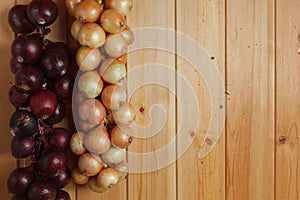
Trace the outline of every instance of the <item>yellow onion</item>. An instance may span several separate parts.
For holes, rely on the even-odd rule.
[[[67,11],[73,18],[75,15],[75,8],[77,4],[81,2],[81,0],[66,0],[65,2],[65,6],[67,10]]]
[[[126,76],[124,77],[115,84],[118,85],[122,87],[127,88],[127,80]]]
[[[69,145],[72,152],[77,155],[80,155],[86,152],[87,151],[83,143],[85,135],[84,133],[80,132],[75,132],[72,136],[70,140],[70,141]]]
[[[90,48],[83,46],[79,48],[76,53],[76,62],[81,71],[89,71],[93,70],[97,68],[101,61],[101,54],[98,48]]]
[[[78,105],[88,98],[86,94],[83,92],[79,92],[77,91],[75,95],[75,103]]]
[[[118,183],[119,178],[119,174],[117,170],[110,168],[105,168],[98,174],[97,179],[97,185],[102,188],[106,189],[110,188],[114,185]]]
[[[78,122],[80,129],[82,132],[87,133],[96,126],[98,125],[87,123],[89,122],[79,119]]]
[[[84,120],[88,123],[96,125],[100,124],[104,119],[106,115],[106,110],[105,108],[99,100],[95,99],[86,99],[86,100],[82,102],[79,106],[78,110],[79,116],[82,120]]]
[[[114,170],[115,168],[119,173],[119,182],[120,182],[126,179],[128,174],[128,163],[125,161],[122,162],[114,166]]]
[[[84,175],[89,176],[89,177],[97,175],[101,170],[103,167],[103,163],[99,156],[94,154],[87,153],[80,155],[78,162],[78,168],[80,172]]]
[[[136,114],[135,115],[135,110],[132,104],[128,103],[125,103],[123,106],[116,110],[114,110],[112,111],[114,118],[115,122],[119,125],[127,125],[131,123],[135,120]]]
[[[124,126],[120,126],[116,125],[111,131],[111,143],[116,147],[123,149],[127,148],[132,142],[133,141],[133,137],[130,135],[133,135],[131,128],[128,126],[122,125]]]
[[[95,71],[90,71],[83,73],[79,78],[78,83],[78,87],[79,91],[84,92],[87,96],[89,98],[94,98],[98,96],[101,92],[103,88],[103,82],[99,74]]]
[[[97,177],[94,177],[90,179],[88,183],[89,188],[93,191],[98,193],[102,193],[106,191],[107,189],[108,188],[103,188],[98,185],[97,182]]]
[[[95,22],[99,19],[100,15],[101,14],[103,9],[99,3],[95,1],[90,1],[90,0],[88,1],[82,1],[76,5],[75,10],[75,18],[85,23],[88,22]]]
[[[125,26],[127,27],[120,33],[121,35],[126,41],[128,45],[132,44],[134,41],[134,35],[129,26]]]
[[[120,34],[111,34],[107,36],[107,39],[104,45],[104,48],[107,54],[108,55],[112,57],[117,58],[122,56],[127,53],[128,46],[127,42],[124,37]]]
[[[71,171],[71,175],[74,182],[79,185],[83,185],[87,183],[88,183],[89,179],[89,177],[80,172],[80,171],[76,165]]]
[[[78,34],[80,30],[83,25],[83,23],[81,21],[77,20],[76,20],[72,23],[71,28],[71,34],[73,38],[73,39],[77,41],[78,39]]]
[[[104,62],[103,63],[100,68],[100,74],[103,80],[111,84],[115,84],[119,81],[126,76],[126,68],[125,64],[118,60],[114,60],[112,63],[111,60],[108,60]]]
[[[107,8],[113,8],[117,10],[123,15],[125,16],[131,11],[133,4],[133,0],[105,0],[105,4]]]
[[[106,40],[106,36],[105,32],[101,26],[95,23],[85,23],[81,28],[78,33],[78,39],[79,43],[83,46],[87,46],[91,48],[96,48],[100,47],[104,44]]]
[[[116,85],[107,85],[103,90],[101,94],[101,100],[103,104],[107,109],[111,109],[113,110],[117,109],[123,105],[126,102],[127,98],[127,94],[126,89],[120,86]]]
[[[120,163],[126,159],[126,150],[124,149],[114,148],[116,147],[111,146],[108,150],[101,155],[102,161],[109,165],[110,166],[115,165]]]
[[[123,31],[125,29],[126,25],[126,21],[125,17],[116,10],[114,9],[106,9],[102,14],[100,19],[100,23],[104,30],[109,33],[119,33]]]
[[[101,154],[107,151],[110,147],[110,142],[107,131],[104,130],[100,127],[96,127],[96,128],[91,130],[85,137],[84,143],[87,149],[91,152],[97,154]]]

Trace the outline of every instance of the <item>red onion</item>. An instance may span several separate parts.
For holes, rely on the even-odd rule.
[[[30,106],[31,112],[39,118],[44,119],[46,119],[50,117],[54,112],[57,106],[57,99],[55,94],[51,91],[42,89],[32,95],[30,99]]]
[[[21,194],[26,193],[27,189],[34,179],[34,175],[31,169],[31,168],[26,167],[28,168],[19,168],[12,171],[9,175],[7,182],[7,186],[10,193],[17,194]]]

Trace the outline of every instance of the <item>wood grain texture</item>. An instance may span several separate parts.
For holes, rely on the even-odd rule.
[[[193,98],[186,88],[188,84],[191,84],[198,100],[200,113],[199,120],[199,128],[195,132],[195,138],[193,143],[189,149],[178,161],[178,166],[177,170],[178,178],[178,200],[206,199],[219,200],[225,199],[225,139],[224,132],[212,152],[204,159],[200,159],[200,154],[206,133],[207,133],[211,124],[212,110],[212,100],[210,95],[212,91],[210,91],[205,82],[206,79],[210,79],[210,77],[202,77],[201,73],[196,73],[195,67],[199,68],[199,66],[204,68],[207,64],[198,56],[197,66],[193,66],[178,54],[177,59],[177,71],[183,76],[187,78],[188,83],[178,80],[177,87],[178,97],[187,98]],[[177,23],[176,30],[195,40],[196,45],[200,45],[208,52],[208,56],[213,58],[224,81],[225,81],[225,28],[225,1],[195,0],[187,1],[177,0]],[[182,126],[188,126],[189,122],[185,120],[192,121],[192,119],[185,119],[181,124],[179,121],[180,113],[188,111],[180,111],[178,106],[178,129]],[[179,43],[185,41],[178,41],[178,49],[185,48],[180,50],[191,54],[190,46],[183,47],[179,46]],[[178,141],[178,148],[180,148],[182,141]],[[194,105],[190,105],[190,109],[194,109]],[[224,90],[221,90],[222,94],[224,94]]]
[[[300,57],[297,53],[300,18],[300,2],[296,0],[255,0],[251,1],[241,0],[176,0],[157,1],[135,0],[132,11],[127,18],[129,26],[133,28],[154,27],[166,28],[183,33],[193,39],[204,47],[218,67],[222,78],[226,81],[227,109],[226,127],[213,151],[203,159],[199,159],[199,153],[212,117],[212,100],[204,77],[197,75],[189,62],[169,52],[158,50],[142,50],[128,53],[128,70],[132,70],[140,66],[145,67],[150,63],[161,63],[175,69],[189,80],[199,100],[201,127],[188,135],[195,137],[193,144],[177,162],[168,167],[149,173],[131,173],[128,180],[119,184],[103,194],[97,194],[85,187],[76,187],[72,182],[66,189],[74,200],[103,200],[107,199],[122,200],[150,200],[154,199],[179,200],[220,200],[225,199],[248,200],[293,200],[300,199],[300,143],[299,125]],[[167,116],[165,124],[157,134],[147,139],[136,138],[128,151],[143,153],[157,150],[170,142],[183,122],[179,120],[182,112],[175,96],[189,98],[185,83],[154,70],[155,77],[166,79],[170,87],[176,86],[177,93],[171,94],[168,88],[157,85],[149,85],[139,88],[130,99],[136,109],[137,115],[136,123],[141,126],[140,134],[149,134],[157,127],[156,122]],[[29,159],[16,161],[10,154],[9,147],[11,136],[8,129],[9,116],[14,110],[6,97],[9,88],[14,81],[14,75],[9,71],[10,46],[14,36],[7,23],[7,13],[14,4],[26,4],[31,0],[7,0],[0,3],[0,29],[1,35],[0,46],[0,57],[3,64],[0,76],[0,93],[4,98],[0,99],[1,134],[0,149],[0,193],[1,199],[9,199],[11,195],[7,193],[6,182],[9,172],[17,167],[26,166],[30,163]],[[60,13],[58,20],[51,27],[50,39],[56,41],[66,41],[74,50],[79,45],[71,39],[69,31],[73,19],[66,14],[64,7],[64,0],[54,0],[58,5]],[[174,35],[166,40],[161,35],[154,33],[151,38],[167,46],[171,44],[179,46]],[[139,76],[128,75],[130,89],[134,81],[145,82],[149,79],[147,71],[143,71]],[[164,108],[166,115],[156,116],[151,107],[158,103]],[[70,113],[68,119],[57,125],[75,131]],[[137,36],[136,41],[145,45],[149,39],[146,34]],[[141,161],[135,164],[143,167],[142,163],[155,167],[158,163]],[[153,129],[144,132],[143,126],[154,123]],[[178,141],[177,150],[181,148]],[[204,64],[199,60],[199,65]],[[144,110],[140,111],[141,106]]]
[[[228,199],[274,199],[274,121],[274,57],[274,3],[272,0],[260,1],[245,1],[227,1],[227,93],[228,91],[226,140],[227,149],[226,153],[227,193],[226,195]]]
[[[10,103],[8,97],[8,90],[12,85],[14,81],[14,77],[10,69],[10,60],[11,56],[10,47],[14,37],[14,33],[11,30],[7,20],[7,16],[10,8],[14,6],[14,0],[9,0],[1,3],[0,14],[1,15],[0,22],[0,27],[2,38],[0,41],[0,46],[1,70],[1,74],[3,74],[0,79],[0,94],[3,96],[0,100],[0,114],[1,118],[0,129],[1,131],[0,152],[8,153],[10,150],[10,141],[12,137],[9,131],[9,121],[10,117],[14,110],[13,106]]]
[[[289,200],[300,199],[300,134],[299,130],[300,126],[299,102],[300,86],[300,55],[297,54],[298,42],[298,36],[300,33],[300,15],[299,11],[300,7],[300,2],[289,0],[290,1],[277,0],[276,15],[277,15],[276,32],[276,70],[277,68],[276,77],[276,151],[276,200]]]
[[[148,80],[153,80],[154,77],[160,80],[166,80],[169,87],[165,88],[161,86],[153,84],[146,86],[141,86],[131,97],[130,101],[136,107],[137,117],[135,123],[142,128],[136,128],[135,131],[141,135],[151,135],[160,126],[158,122],[162,122],[165,115],[166,122],[156,134],[147,139],[136,138],[129,148],[129,152],[134,152],[143,153],[155,151],[167,145],[175,135],[175,98],[169,88],[175,84],[175,79],[156,68],[150,75],[143,69],[139,75],[134,76],[129,71],[128,78],[128,91],[135,85],[135,80],[141,81],[142,85]],[[128,179],[128,199],[143,200],[161,199],[176,200],[176,170],[175,162],[167,167],[147,173],[130,173]],[[131,28],[156,27],[174,30],[175,26],[175,5],[173,0],[159,1],[136,0],[130,15],[128,17],[128,23]],[[165,65],[175,72],[175,55],[162,50],[155,49],[151,50],[142,49],[135,52],[129,51],[128,62],[128,71],[133,70],[150,64],[157,63]],[[174,37],[166,38],[158,33],[160,31],[154,31],[149,36],[144,32],[138,35],[135,42],[145,46],[150,40],[154,41],[153,45],[173,46],[176,43]],[[144,160],[140,154],[140,159],[134,160],[129,159],[129,164],[145,169],[144,166],[152,166],[154,170],[159,164],[159,160]],[[160,105],[161,107],[155,111],[151,110],[153,105]],[[174,155],[176,150],[175,145],[170,149],[170,153]],[[156,111],[165,111],[162,115],[155,115]],[[143,128],[150,124],[152,128],[146,130]],[[168,160],[168,155],[164,158]]]

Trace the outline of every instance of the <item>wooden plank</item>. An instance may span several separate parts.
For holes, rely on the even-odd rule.
[[[274,126],[274,72],[275,68],[274,57],[274,22],[274,1],[270,0],[260,1],[261,0],[249,1],[243,0],[241,1],[227,1],[227,90],[228,94],[227,113],[227,129],[226,135],[227,147],[226,156],[227,192],[226,197],[229,199],[274,199]]]
[[[298,46],[299,41],[297,37],[300,32],[300,12],[299,14],[300,5],[299,1],[293,0],[284,1],[282,0],[276,0],[276,17],[277,21],[276,26],[276,87],[276,168],[276,199],[281,200],[300,199],[300,135],[299,131],[300,123],[299,107],[300,81],[300,55],[297,54]]]
[[[133,72],[128,74],[128,91],[131,91],[138,81],[141,87],[131,96],[130,102],[136,107],[137,117],[135,123],[141,128],[134,128],[138,136],[146,135],[151,136],[147,139],[139,138],[135,138],[133,144],[128,148],[130,153],[136,152],[140,154],[136,161],[129,156],[129,165],[134,166],[139,170],[135,171],[140,173],[130,173],[128,180],[128,199],[138,200],[145,199],[167,199],[171,200],[176,199],[176,165],[174,163],[162,169],[157,170],[161,162],[160,158],[156,158],[156,152],[154,155],[155,159],[149,160],[144,158],[143,153],[150,152],[154,152],[166,146],[175,136],[175,97],[169,89],[175,85],[175,79],[162,72],[154,63],[159,63],[169,66],[173,74],[175,74],[175,55],[155,48],[151,50],[141,49],[134,52],[131,51],[133,47],[130,47],[128,59],[128,71],[143,68],[138,75]],[[175,37],[166,38],[158,33],[160,31],[153,31],[151,35],[146,29],[140,29],[145,27],[154,27],[167,28],[174,31],[175,25],[175,5],[173,0],[159,1],[154,1],[140,0],[135,2],[131,13],[128,17],[128,23],[133,29],[140,28],[139,34],[136,37],[135,43],[139,43],[142,47],[146,47],[152,41],[153,46],[161,45],[167,47],[175,44]],[[166,80],[166,87],[153,84],[145,86],[146,82],[155,78],[158,80]],[[175,155],[175,144],[170,147],[170,154]],[[156,170],[148,173],[142,173],[145,170],[151,168]],[[147,73],[148,66],[153,67],[150,73]],[[153,105],[159,105],[160,109],[154,109]],[[163,110],[162,115],[156,114]],[[160,128],[155,135],[151,135]],[[166,120],[164,124],[158,123],[163,121]],[[166,155],[165,159],[169,159]]]
[[[0,124],[0,128],[2,131],[2,138],[0,142],[0,152],[10,152],[10,142],[12,137],[9,131],[9,122],[10,116],[14,111],[14,107],[10,103],[8,97],[8,91],[14,81],[14,77],[10,69],[10,61],[11,55],[10,50],[11,44],[14,38],[14,34],[9,25],[7,20],[7,16],[10,8],[14,6],[14,0],[9,0],[2,3],[0,10],[1,15],[0,24],[1,35],[4,37],[0,41],[0,52],[2,65],[3,65],[1,69],[3,74],[6,76],[1,76],[0,83],[1,87],[0,88],[0,94],[4,95],[0,100],[0,114],[2,121]]]
[[[212,91],[208,89],[205,80],[215,78],[211,73],[208,77],[202,77],[200,73],[196,73],[196,69],[200,66],[208,65],[201,60],[198,50],[197,55],[198,58],[195,66],[192,66],[185,57],[177,57],[177,71],[183,76],[187,78],[187,82],[178,80],[177,89],[178,93],[177,96],[184,98],[193,98],[186,88],[191,84],[198,100],[200,113],[199,117],[200,127],[186,137],[195,137],[194,141],[188,150],[178,161],[178,200],[193,199],[212,199],[214,200],[225,199],[225,139],[224,130],[216,146],[208,156],[203,159],[200,158],[204,139],[211,122],[212,112],[212,100],[210,95]],[[178,0],[176,8],[177,24],[177,31],[195,39],[195,45],[200,45],[206,49],[214,61],[218,67],[222,78],[225,80],[224,76],[225,68],[224,64],[225,58],[225,1],[195,0],[188,1]],[[182,51],[191,54],[196,53],[192,51],[190,46],[181,45],[181,37],[178,37],[178,52]],[[178,119],[178,129],[182,126],[188,126],[189,121],[194,121],[190,118],[184,120],[181,125]],[[181,113],[179,106],[177,120],[183,112],[191,112],[183,110]],[[178,140],[178,153],[180,150],[182,141]],[[196,105],[191,105],[189,109],[194,109]],[[222,94],[224,96],[224,90],[221,90]]]
[[[2,65],[1,72],[2,74],[0,80],[0,94],[3,96],[0,100],[0,114],[2,121],[0,124],[0,128],[2,131],[1,135],[0,148],[0,164],[1,168],[0,173],[0,182],[1,186],[0,189],[1,199],[8,199],[12,196],[10,195],[7,190],[6,184],[9,173],[17,167],[17,162],[12,156],[10,152],[10,143],[12,136],[9,131],[9,123],[10,115],[15,111],[14,107],[10,103],[8,97],[8,91],[14,81],[14,77],[10,70],[10,64],[9,64],[11,56],[10,49],[11,44],[14,38],[14,34],[9,25],[7,19],[8,13],[10,8],[14,6],[15,2],[14,0],[3,1],[0,8],[1,19],[0,20],[0,26],[1,34],[4,39],[0,39],[0,54]]]

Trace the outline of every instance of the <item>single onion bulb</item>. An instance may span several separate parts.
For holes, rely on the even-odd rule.
[[[127,93],[125,88],[117,85],[107,85],[103,90],[101,96],[101,100],[105,107],[108,109],[114,110],[119,108],[126,102],[127,98]]]
[[[97,183],[97,179],[98,178],[94,177],[90,179],[88,183],[89,188],[93,191],[98,193],[102,193],[106,191],[107,189],[108,188],[103,188],[98,185]]]
[[[111,131],[111,142],[114,146],[122,149],[126,148],[132,143],[133,139],[132,135],[133,135],[132,129],[128,126],[122,125],[124,126],[115,126]]]
[[[123,78],[126,76],[126,68],[125,64],[118,60],[114,60],[112,63],[112,60],[107,60],[105,63],[104,61],[100,68],[100,74],[103,80],[108,83],[112,84],[116,84],[118,82]]]
[[[101,123],[104,119],[106,115],[106,110],[105,108],[99,100],[95,99],[87,99],[80,104],[78,109],[79,115],[80,118],[91,124],[97,125]]]
[[[100,23],[104,30],[109,33],[114,33],[114,34],[122,32],[125,29],[126,25],[126,20],[124,16],[115,9],[106,9],[102,14],[100,19]]]
[[[79,91],[84,92],[87,96],[89,98],[94,98],[98,96],[101,92],[103,88],[103,82],[100,76],[97,72],[93,71],[89,71],[84,73],[79,77],[78,83],[78,87]]]
[[[126,160],[126,150],[124,149],[114,148],[116,147],[111,146],[108,150],[101,155],[101,157],[103,161],[104,162],[110,166],[118,164],[125,160]]]
[[[101,54],[98,48],[90,48],[83,46],[79,48],[76,53],[76,62],[81,71],[89,71],[93,70],[97,68],[101,61]]]
[[[100,187],[106,189],[110,188],[114,185],[118,183],[119,179],[119,172],[117,170],[110,168],[105,168],[107,169],[104,169],[98,174],[97,179],[97,183],[99,186]]]
[[[110,147],[110,142],[109,137],[107,131],[103,130],[101,127],[97,127],[89,132],[85,137],[84,142],[85,145],[88,150],[89,151],[96,154],[101,154],[107,151]]]
[[[113,8],[115,9],[120,13],[125,16],[130,12],[133,6],[133,0],[105,0],[105,4],[107,8]]]
[[[89,179],[89,177],[80,172],[80,171],[76,165],[72,170],[71,173],[72,178],[75,183],[79,185],[83,185],[87,183],[88,183]]]
[[[122,162],[114,166],[114,170],[115,168],[119,173],[120,177],[119,175],[119,182],[120,182],[126,179],[128,174],[128,163],[125,161]]]
[[[78,162],[78,168],[80,172],[84,175],[89,176],[89,177],[97,175],[101,170],[103,168],[103,164],[102,161],[98,155],[87,153],[80,155]]]
[[[127,53],[128,44],[125,38],[120,34],[111,34],[107,36],[107,39],[104,45],[104,48],[107,54],[112,57],[117,58],[122,56]]]
[[[114,118],[114,119],[117,124],[123,125],[127,125],[131,123],[135,120],[136,117],[135,110],[132,104],[128,103],[125,103],[123,106],[116,110],[114,110],[112,111]]]
[[[67,10],[68,13],[73,17],[75,17],[75,9],[77,4],[81,2],[81,0],[66,0],[65,2],[65,6]]]
[[[79,43],[83,46],[87,46],[91,48],[96,48],[100,47],[104,44],[106,40],[106,36],[105,32],[101,26],[95,23],[85,23],[81,28],[78,33],[78,39]]]
[[[127,27],[120,33],[121,35],[126,41],[128,45],[132,44],[134,41],[134,35],[129,26],[125,26]]]
[[[78,39],[78,34],[81,28],[84,24],[84,23],[78,20],[76,20],[72,23],[71,28],[71,34],[73,38],[73,39],[77,41]]]
[[[90,1],[82,1],[77,4],[75,8],[75,18],[85,23],[88,22],[95,22],[99,19],[100,15],[101,14],[103,9],[99,3],[93,0],[92,1],[88,0]]]
[[[86,152],[87,151],[83,141],[84,141],[85,134],[81,132],[75,132],[71,137],[69,145],[72,152],[77,155],[80,155]]]

